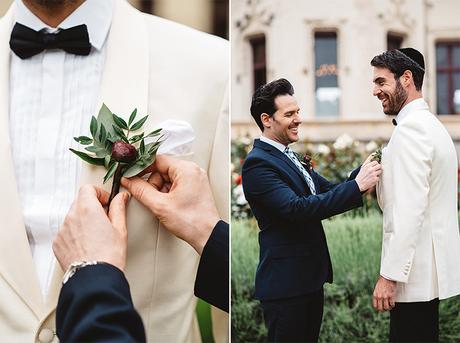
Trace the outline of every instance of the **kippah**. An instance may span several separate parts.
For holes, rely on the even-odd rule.
[[[421,69],[425,72],[425,67],[424,58],[422,54],[417,50],[412,48],[401,48],[396,50],[398,51],[408,58],[414,63]]]

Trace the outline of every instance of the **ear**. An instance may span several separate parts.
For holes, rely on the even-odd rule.
[[[265,113],[262,113],[260,117],[261,119],[262,125],[263,123],[264,128],[269,128],[271,127],[271,123],[269,114]]]
[[[409,70],[405,70],[403,74],[401,76],[401,82],[404,87],[408,87],[412,81],[413,84],[414,83],[413,79],[413,75],[411,71]]]

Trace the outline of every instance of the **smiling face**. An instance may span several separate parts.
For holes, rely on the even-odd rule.
[[[263,132],[266,137],[276,141],[286,146],[291,143],[296,142],[299,138],[298,133],[298,129],[302,121],[300,115],[300,110],[295,97],[288,95],[279,95],[275,100],[276,111],[271,117],[266,114],[262,114],[262,120],[265,128]]]
[[[388,115],[397,115],[405,103],[408,97],[408,94],[401,84],[400,81],[395,79],[394,74],[390,70],[386,68],[374,67],[374,71],[373,80],[374,84],[373,95],[377,97],[382,103],[383,112]]]

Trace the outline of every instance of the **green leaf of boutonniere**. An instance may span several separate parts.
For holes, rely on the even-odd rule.
[[[135,131],[141,128],[144,124],[148,117],[149,116],[146,116],[144,117],[132,125],[130,128],[131,131]]]
[[[137,114],[137,107],[131,114],[129,118],[128,125],[130,126],[134,120]]]
[[[86,136],[80,136],[78,137],[74,137],[74,140],[83,145],[88,145],[92,143],[93,141],[93,139]]]
[[[378,148],[373,154],[373,155],[372,161],[378,161],[376,162],[381,163],[382,155],[382,148]]]
[[[119,164],[118,162],[113,162],[110,166],[105,176],[104,177],[103,183],[105,184],[115,173],[116,170]]]
[[[126,122],[121,118],[114,114],[113,113],[113,118],[117,126],[121,128],[121,129],[128,130],[128,126]]]
[[[92,115],[90,126],[90,131],[93,138],[96,139],[98,124],[97,119],[93,116]]]
[[[156,130],[155,130],[149,133],[146,137],[146,138],[149,137],[154,137],[160,135],[162,129],[158,129]]]
[[[104,164],[104,159],[100,158],[95,158],[83,152],[70,148],[69,150],[71,151],[78,156],[83,160],[86,162],[90,163],[90,164],[103,166]]]
[[[149,116],[145,116],[133,124],[137,114],[137,109],[134,109],[130,116],[127,123],[123,118],[112,113],[107,106],[103,104],[97,117],[92,116],[90,124],[90,131],[92,138],[85,136],[74,137],[74,140],[85,146],[87,153],[73,149],[69,149],[79,157],[86,162],[98,166],[104,166],[107,172],[103,180],[104,184],[113,177],[114,178],[109,203],[118,192],[120,187],[120,181],[122,176],[130,177],[138,174],[154,162],[158,149],[162,142],[161,129],[157,129],[146,135],[142,132],[134,136],[130,137],[130,133],[139,130],[146,122]],[[151,138],[159,136],[155,141],[147,143],[144,139]]]
[[[107,132],[103,124],[100,125],[99,138],[99,142],[105,142],[107,138]]]
[[[141,134],[134,136],[133,137],[129,139],[129,143],[132,144],[133,144],[143,139],[144,137],[144,133],[141,133]]]

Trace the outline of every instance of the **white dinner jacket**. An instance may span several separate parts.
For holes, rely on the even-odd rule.
[[[139,113],[151,115],[145,126],[146,132],[166,119],[186,120],[193,128],[196,136],[191,159],[208,171],[218,208],[224,220],[228,220],[228,168],[228,43],[223,40],[136,10],[124,0],[115,0],[113,19],[107,43],[107,56],[97,111],[103,101],[113,111],[126,118],[136,106]],[[2,342],[34,342],[46,336],[42,331],[55,330],[55,309],[62,279],[62,271],[57,264],[48,298],[43,301],[24,225],[17,190],[9,139],[8,120],[10,48],[8,44],[14,20],[14,3],[0,22],[0,178],[1,182],[0,213],[0,335]],[[129,241],[126,274],[129,281],[134,303],[143,320],[149,342],[195,342],[200,340],[195,315],[196,299],[193,294],[195,275],[199,257],[190,246],[168,233],[145,208],[132,199],[128,211],[128,223]],[[102,185],[104,169],[83,163],[80,184]],[[218,341],[227,335],[225,321],[223,335]]]
[[[406,105],[398,116],[398,122],[382,157],[383,173],[377,188],[378,201],[383,213],[383,237],[380,275],[397,281],[396,302],[411,302],[428,301],[438,297],[442,299],[460,294],[460,240],[458,223],[457,200],[458,165],[456,151],[451,138],[441,122],[430,112],[427,103],[421,97]]]

